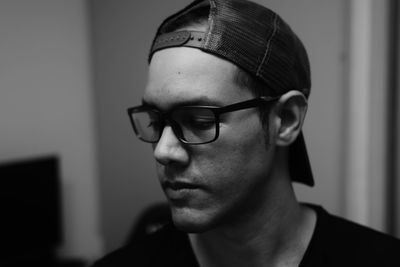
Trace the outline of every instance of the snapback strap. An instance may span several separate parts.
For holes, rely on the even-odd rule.
[[[194,31],[179,31],[177,32],[172,32],[160,35],[156,38],[150,52],[150,58],[157,51],[165,48],[185,46],[190,47],[198,48],[202,48],[204,44],[206,32]]]

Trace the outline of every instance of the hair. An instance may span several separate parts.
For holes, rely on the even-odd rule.
[[[266,84],[260,80],[239,67],[238,66],[234,78],[234,80],[239,87],[248,89],[255,97],[265,96],[269,95],[266,89]],[[268,142],[268,122],[269,114],[271,109],[271,105],[266,105],[258,109],[263,128],[266,135],[266,139]]]
[[[162,32],[165,33],[174,32],[191,28],[202,28],[209,25],[208,21],[209,19],[210,5],[206,4],[189,10],[184,14],[180,16],[176,19],[170,22],[163,28]],[[248,90],[256,97],[266,96],[271,95],[271,91],[267,89],[267,85],[257,77],[248,73],[240,67],[236,65],[237,67],[236,73],[234,75],[234,81],[239,87],[244,88]],[[270,109],[271,105],[266,105],[259,109],[259,113],[262,124],[264,130],[267,143],[268,143],[268,121]]]

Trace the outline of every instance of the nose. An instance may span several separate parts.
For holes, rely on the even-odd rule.
[[[189,156],[187,151],[182,143],[178,139],[170,126],[166,125],[163,130],[162,134],[159,141],[155,146],[154,153],[155,158],[159,163],[163,165],[167,165],[173,163],[181,165],[186,165],[189,161]]]

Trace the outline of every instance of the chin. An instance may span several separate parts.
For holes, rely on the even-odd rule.
[[[204,212],[187,208],[178,208],[172,207],[171,210],[172,219],[175,227],[184,232],[191,233],[203,233],[210,230],[214,229],[216,225],[215,220],[209,216]]]

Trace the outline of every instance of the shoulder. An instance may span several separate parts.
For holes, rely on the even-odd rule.
[[[310,246],[309,250],[323,258],[328,262],[335,262],[336,266],[350,265],[355,266],[400,266],[400,240],[391,236],[362,225],[358,224],[337,216],[328,213],[320,207],[311,206],[317,213],[317,225]]]
[[[176,229],[171,222],[165,225],[160,229],[153,233],[141,239],[137,242],[134,242],[115,251],[98,260],[92,267],[105,267],[140,266],[146,266],[150,267],[157,266],[175,266],[190,266],[195,265],[194,257],[186,234]]]
[[[326,213],[323,215],[328,232],[326,233],[331,239],[345,241],[347,242],[342,245],[348,246],[357,244],[359,249],[363,249],[365,251],[387,254],[393,252],[399,252],[400,244],[400,240],[387,234],[378,231],[363,225],[358,224],[337,216]]]
[[[154,260],[154,256],[160,257],[160,254],[164,251],[163,248],[168,248],[168,243],[173,239],[176,234],[172,226],[166,225],[157,231],[140,240],[140,242],[133,242],[128,245],[122,247],[108,254],[96,262],[92,267],[104,267],[135,266],[152,266],[151,264]]]

